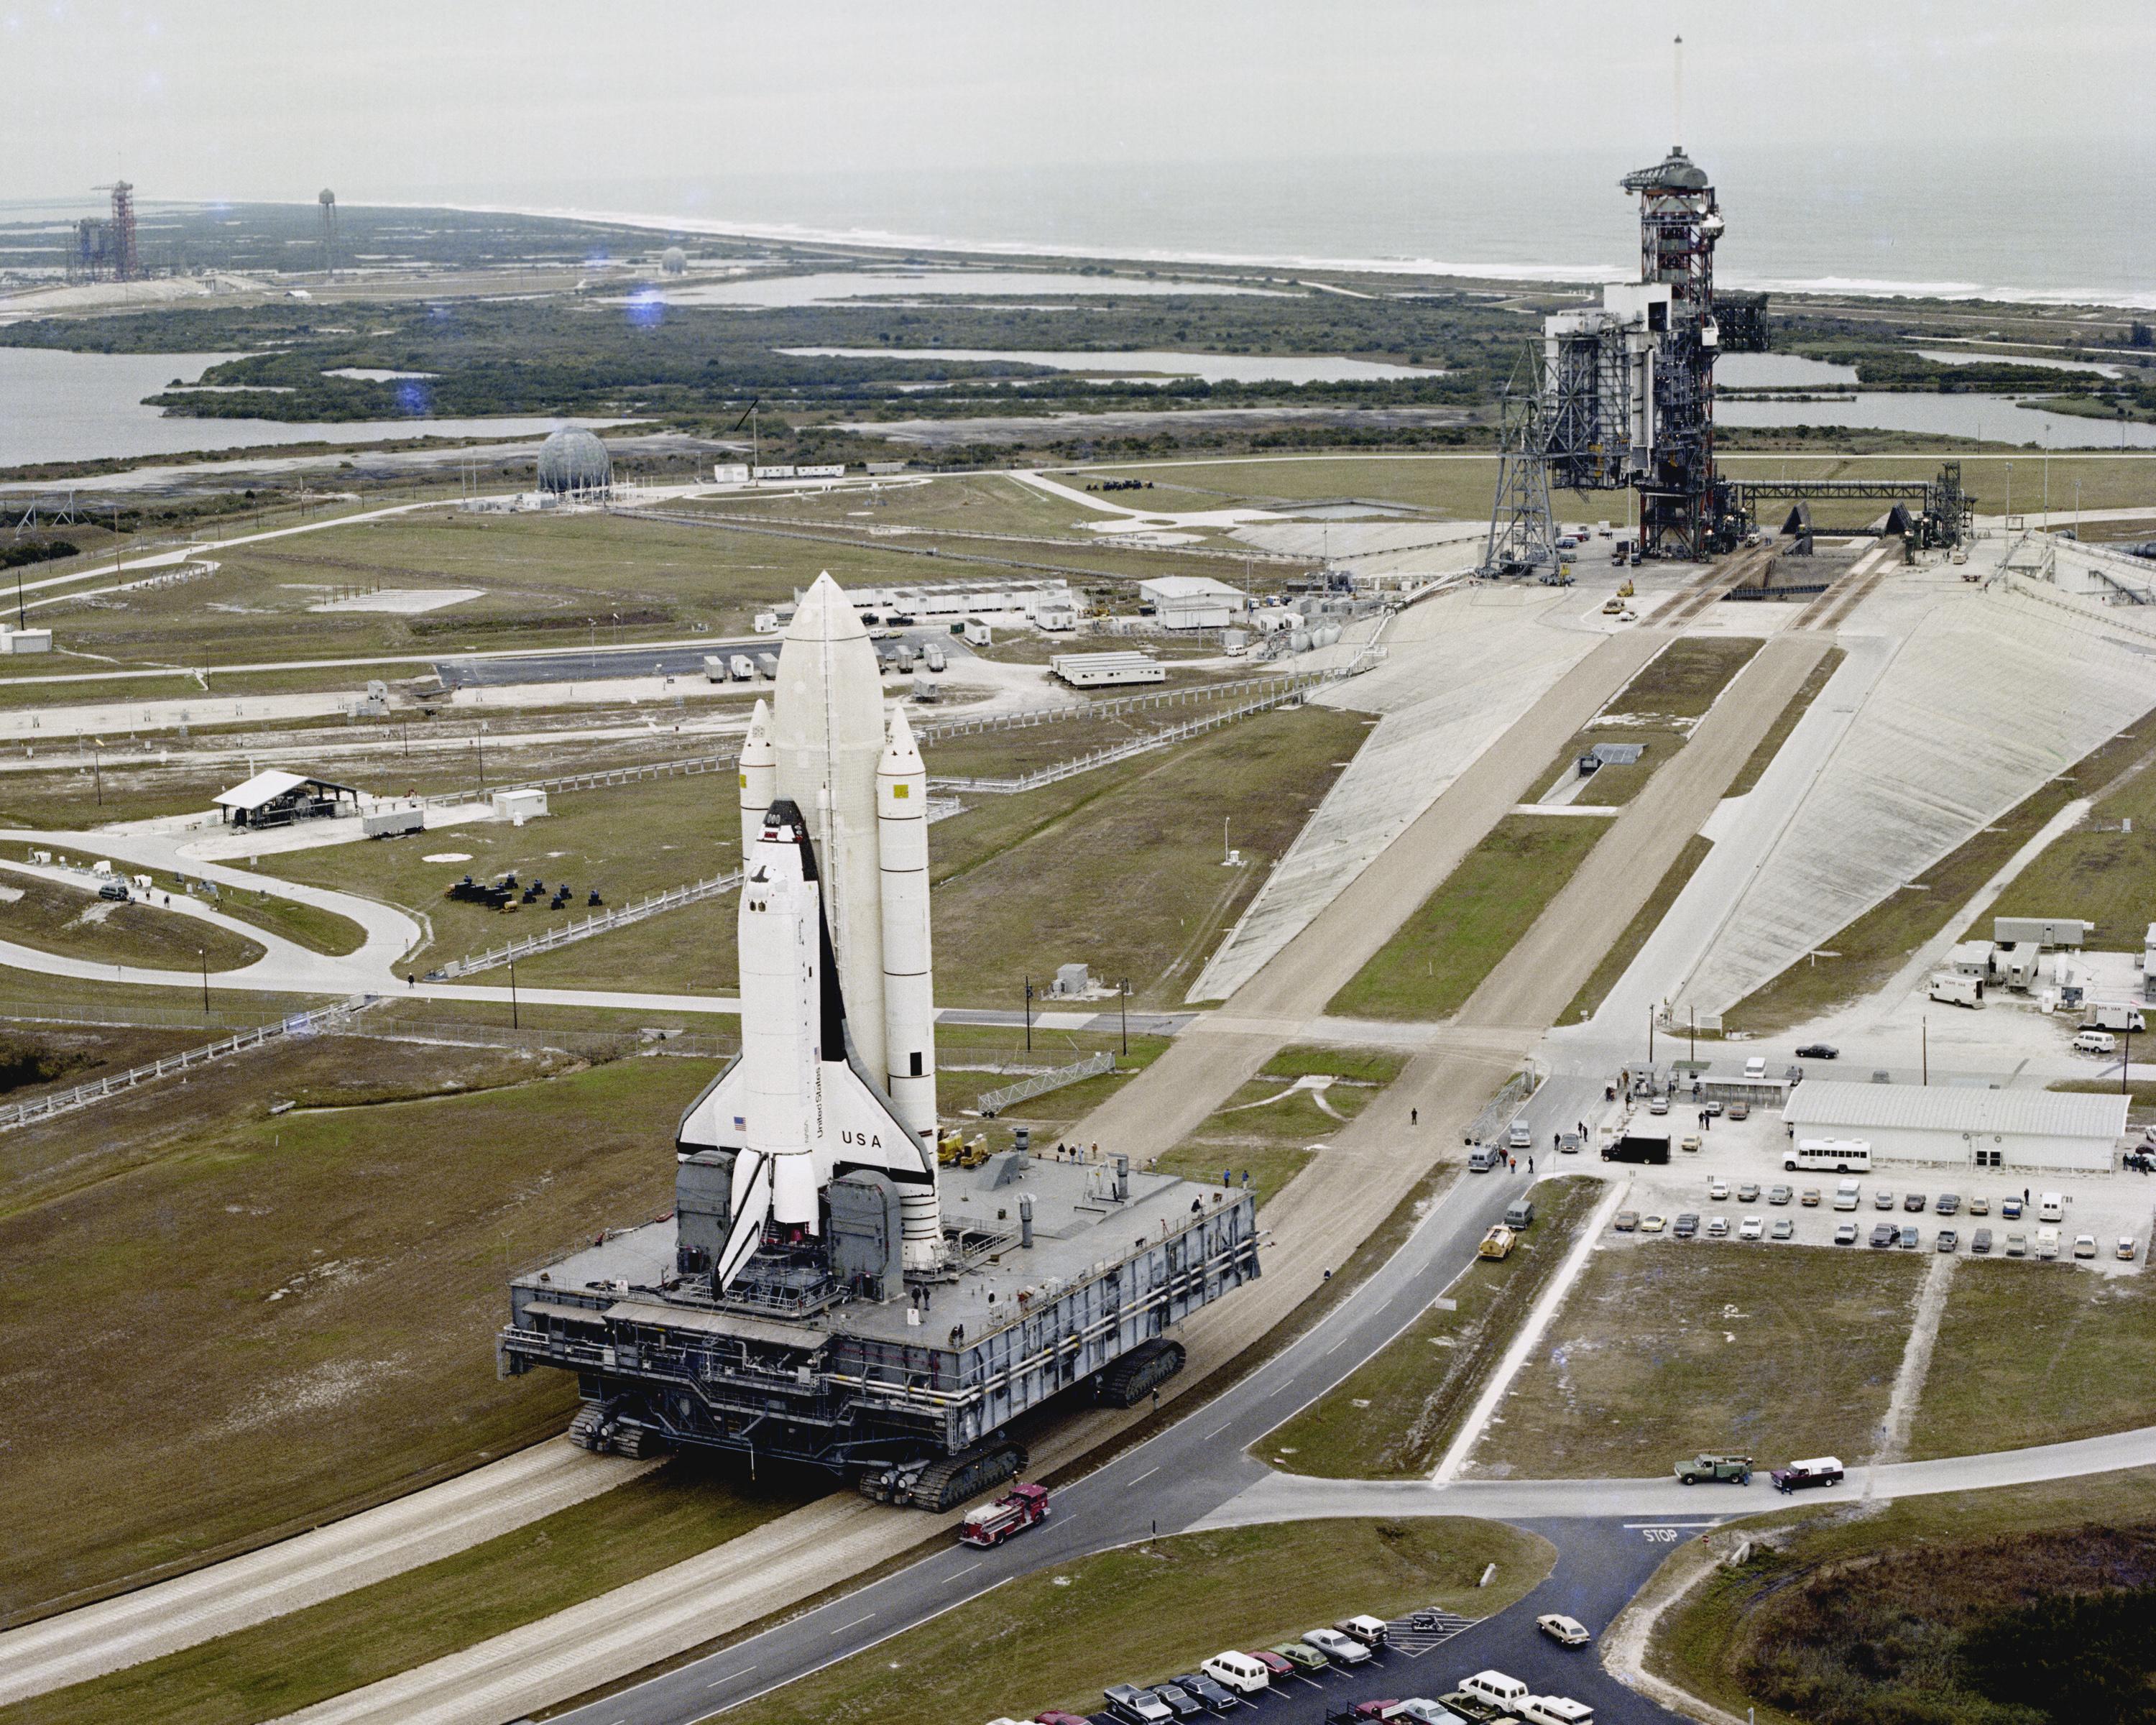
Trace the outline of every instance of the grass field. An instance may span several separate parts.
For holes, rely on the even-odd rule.
[[[1534,781],[1537,795],[1575,770],[1577,759],[1599,743],[1641,743],[1645,752],[1635,763],[1604,765],[1573,800],[1588,806],[1620,806],[1631,800],[1653,773],[1680,752],[1697,721],[1763,644],[1755,639],[1681,638],[1666,647],[1558,752],[1550,766]]]
[[[0,1472],[0,1519],[10,1530],[0,1609],[7,1617],[141,1581],[402,1492],[558,1430],[573,1402],[573,1383],[557,1373],[497,1382],[488,1356],[510,1274],[587,1240],[594,1230],[663,1214],[670,1202],[673,1130],[680,1109],[715,1070],[707,1060],[631,1059],[595,1068],[508,1051],[323,1038],[265,1050],[103,1106],[90,1133],[73,1117],[0,1137],[0,1260],[10,1267],[0,1329],[14,1384],[9,1467]],[[273,1117],[277,1097],[304,1104]]]
[[[1718,1567],[1659,1624],[1648,1655],[1648,1667],[1707,1702],[1773,1725],[1876,1725],[1899,1720],[2004,1722],[2051,1714],[1987,1708],[1981,1698],[1954,1686],[1956,1633],[1981,1618],[2065,1583],[2074,1592],[2089,1589],[2088,1563],[2109,1558],[2110,1529],[2133,1529],[2144,1553],[2156,1510],[2156,1474],[2143,1469],[2030,1486],[1921,1497],[1874,1506],[1864,1515],[1815,1508],[1788,1509],[1747,1522],[1753,1555],[1740,1567]],[[1763,1692],[1790,1692],[1790,1676],[1799,1677],[1788,1709],[1766,1702]],[[2097,1711],[2076,1709],[2070,1717],[2098,1717]]]
[[[1712,848],[1712,842],[1697,834],[1689,839],[1638,912],[1605,953],[1558,1021],[1563,1023],[1591,1017],[1634,960]]]
[[[0,870],[0,886],[22,896],[0,901],[0,938],[49,952],[101,963],[195,973],[204,963],[212,973],[236,970],[264,957],[264,947],[214,924],[133,902],[108,902],[87,891],[32,875]]]
[[[1912,952],[1941,929],[2059,809],[2078,795],[2099,794],[2151,753],[2147,716],[2102,745],[1917,877],[1912,890],[1896,893],[1820,943],[1840,956],[1815,963],[1799,963],[1781,973],[1723,1014],[1724,1028],[1764,1034],[1805,1022],[1882,986]]]
[[[1987,927],[1991,916],[2056,914],[2032,910],[2038,904],[2066,904],[2097,925],[2087,944],[2098,950],[2139,952],[2153,913],[2146,884],[2156,875],[2156,749],[2102,795],[2082,825],[2055,839],[1982,913],[1979,922]],[[2143,742],[2156,742],[2143,722],[2134,728]]]
[[[1726,795],[1732,797],[1746,794],[1753,788],[1822,689],[1846,656],[1845,649],[1832,647],[1826,651],[1784,706],[1730,784]]]
[[[829,1490],[829,1480],[766,1467],[756,1483],[737,1464],[685,1456],[657,1472],[453,1556],[284,1617],[0,1712],[0,1721],[34,1718],[44,1725],[130,1725],[151,1717],[200,1725],[254,1725],[448,1655],[703,1553]]]
[[[1455,1309],[1434,1307],[1327,1395],[1296,1415],[1252,1447],[1254,1453],[1293,1472],[1342,1478],[1426,1476],[1437,1466],[1492,1370],[1557,1270],[1604,1189],[1599,1181],[1576,1178],[1542,1180],[1532,1190],[1537,1217],[1505,1260],[1477,1260],[1445,1291]]]
[[[1596,818],[1511,814],[1501,820],[1327,1008],[1333,1015],[1393,1019],[1436,1019],[1454,1014],[1563,887],[1605,829],[1606,822]]]
[[[1098,979],[1129,979],[1134,1004],[1178,1004],[1204,961],[1368,732],[1359,716],[1314,707],[1262,714],[1187,745],[1015,798],[985,798],[931,833],[938,999],[968,1004],[1017,1004],[1028,974],[1042,982],[1062,963],[1086,962]],[[1226,842],[1243,853],[1245,867],[1222,867],[1223,819],[1229,822]]]
[[[1833,1452],[1853,1462],[1871,1452],[1905,1348],[1912,1300],[1923,1266],[1902,1255],[1663,1239],[1626,1243],[1616,1237],[1597,1253],[1519,1378],[1475,1456],[1479,1472],[1541,1476],[1650,1476],[1668,1471],[1677,1455],[1702,1449],[1739,1450],[1765,1459]]]
[[[1157,1167],[1186,1178],[1224,1183],[1248,1181],[1261,1207],[1371,1102],[1404,1065],[1404,1057],[1384,1050],[1340,1050],[1296,1045],[1282,1050],[1178,1146],[1158,1159]],[[1338,1080],[1319,1092],[1297,1086],[1298,1079],[1319,1073]]]
[[[1554,1553],[1538,1536],[1493,1522],[1446,1517],[1384,1522],[1314,1522],[1180,1536],[1105,1553],[1027,1576],[852,1658],[758,1699],[752,1710],[757,1725],[875,1725],[875,1722],[1019,1717],[1052,1706],[1080,1713],[1099,1707],[1106,1684],[1163,1681],[1225,1647],[1266,1646],[1357,1611],[1389,1618],[1425,1605],[1485,1616],[1519,1598],[1548,1572]],[[1486,1564],[1497,1566],[1489,1588],[1476,1587]]]
[[[1912,1432],[1911,1453],[1917,1460],[2065,1441],[2156,1422],[2156,1293],[2147,1274],[2109,1277],[2085,1274],[2061,1263],[2018,1264],[1971,1260],[1956,1271]]]

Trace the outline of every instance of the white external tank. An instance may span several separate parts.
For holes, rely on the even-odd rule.
[[[937,1111],[926,771],[903,708],[895,706],[876,781],[880,866],[886,1089],[900,1117],[923,1146],[932,1173],[937,1165],[933,1149]],[[905,1263],[908,1269],[932,1269],[941,1255],[940,1204],[933,1184],[901,1189],[901,1218]]]
[[[749,867],[765,813],[777,798],[775,754],[772,745],[770,716],[765,701],[757,700],[738,762],[739,803],[742,869]]]
[[[804,595],[783,639],[772,732],[778,796],[797,802],[808,821],[823,880],[823,896],[855,1049],[870,1075],[886,1073],[875,777],[885,744],[880,674],[868,632],[835,581],[825,571]]]

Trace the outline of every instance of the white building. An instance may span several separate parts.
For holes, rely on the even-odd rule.
[[[1139,583],[1138,591],[1142,603],[1152,604],[1161,626],[1170,629],[1224,628],[1242,615],[1247,608],[1245,596],[1239,590],[1210,577],[1168,576]]]
[[[38,628],[17,628],[0,624],[0,655],[10,655],[49,652],[54,644],[51,629]]]
[[[1127,651],[1052,655],[1050,661],[1052,673],[1072,686],[1085,687],[1164,682],[1166,668],[1161,662],[1141,652]]]
[[[1866,1139],[1877,1159],[1993,1168],[2110,1169],[2126,1129],[2128,1099],[2122,1096],[1943,1086],[1911,1086],[1808,1079],[1795,1087],[1783,1112],[1793,1136]]]

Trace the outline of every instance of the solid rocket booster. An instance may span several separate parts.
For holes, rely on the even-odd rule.
[[[883,996],[889,1095],[899,1117],[928,1152],[927,1165],[933,1173],[937,1111],[927,835],[926,771],[903,709],[895,706],[876,779],[881,913]],[[905,1260],[909,1268],[932,1268],[941,1252],[939,1196],[932,1183],[925,1188],[907,1188],[901,1196]]]
[[[742,866],[745,876],[750,866],[766,814],[776,798],[776,759],[772,743],[770,716],[765,701],[757,700],[738,762]]]
[[[808,824],[855,1049],[870,1073],[886,1073],[880,869],[877,851],[876,772],[885,744],[880,673],[867,631],[829,572],[820,574],[800,602],[782,648],[772,731],[778,795],[797,803]]]

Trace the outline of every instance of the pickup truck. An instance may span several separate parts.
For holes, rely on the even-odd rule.
[[[1843,1465],[1838,1458],[1828,1456],[1794,1461],[1784,1468],[1774,1470],[1770,1476],[1776,1489],[1786,1494],[1805,1487],[1839,1485],[1844,1477]]]
[[[1753,1458],[1748,1455],[1702,1452],[1679,1461],[1673,1468],[1676,1477],[1687,1486],[1701,1481],[1728,1481],[1748,1486],[1753,1472]]]

